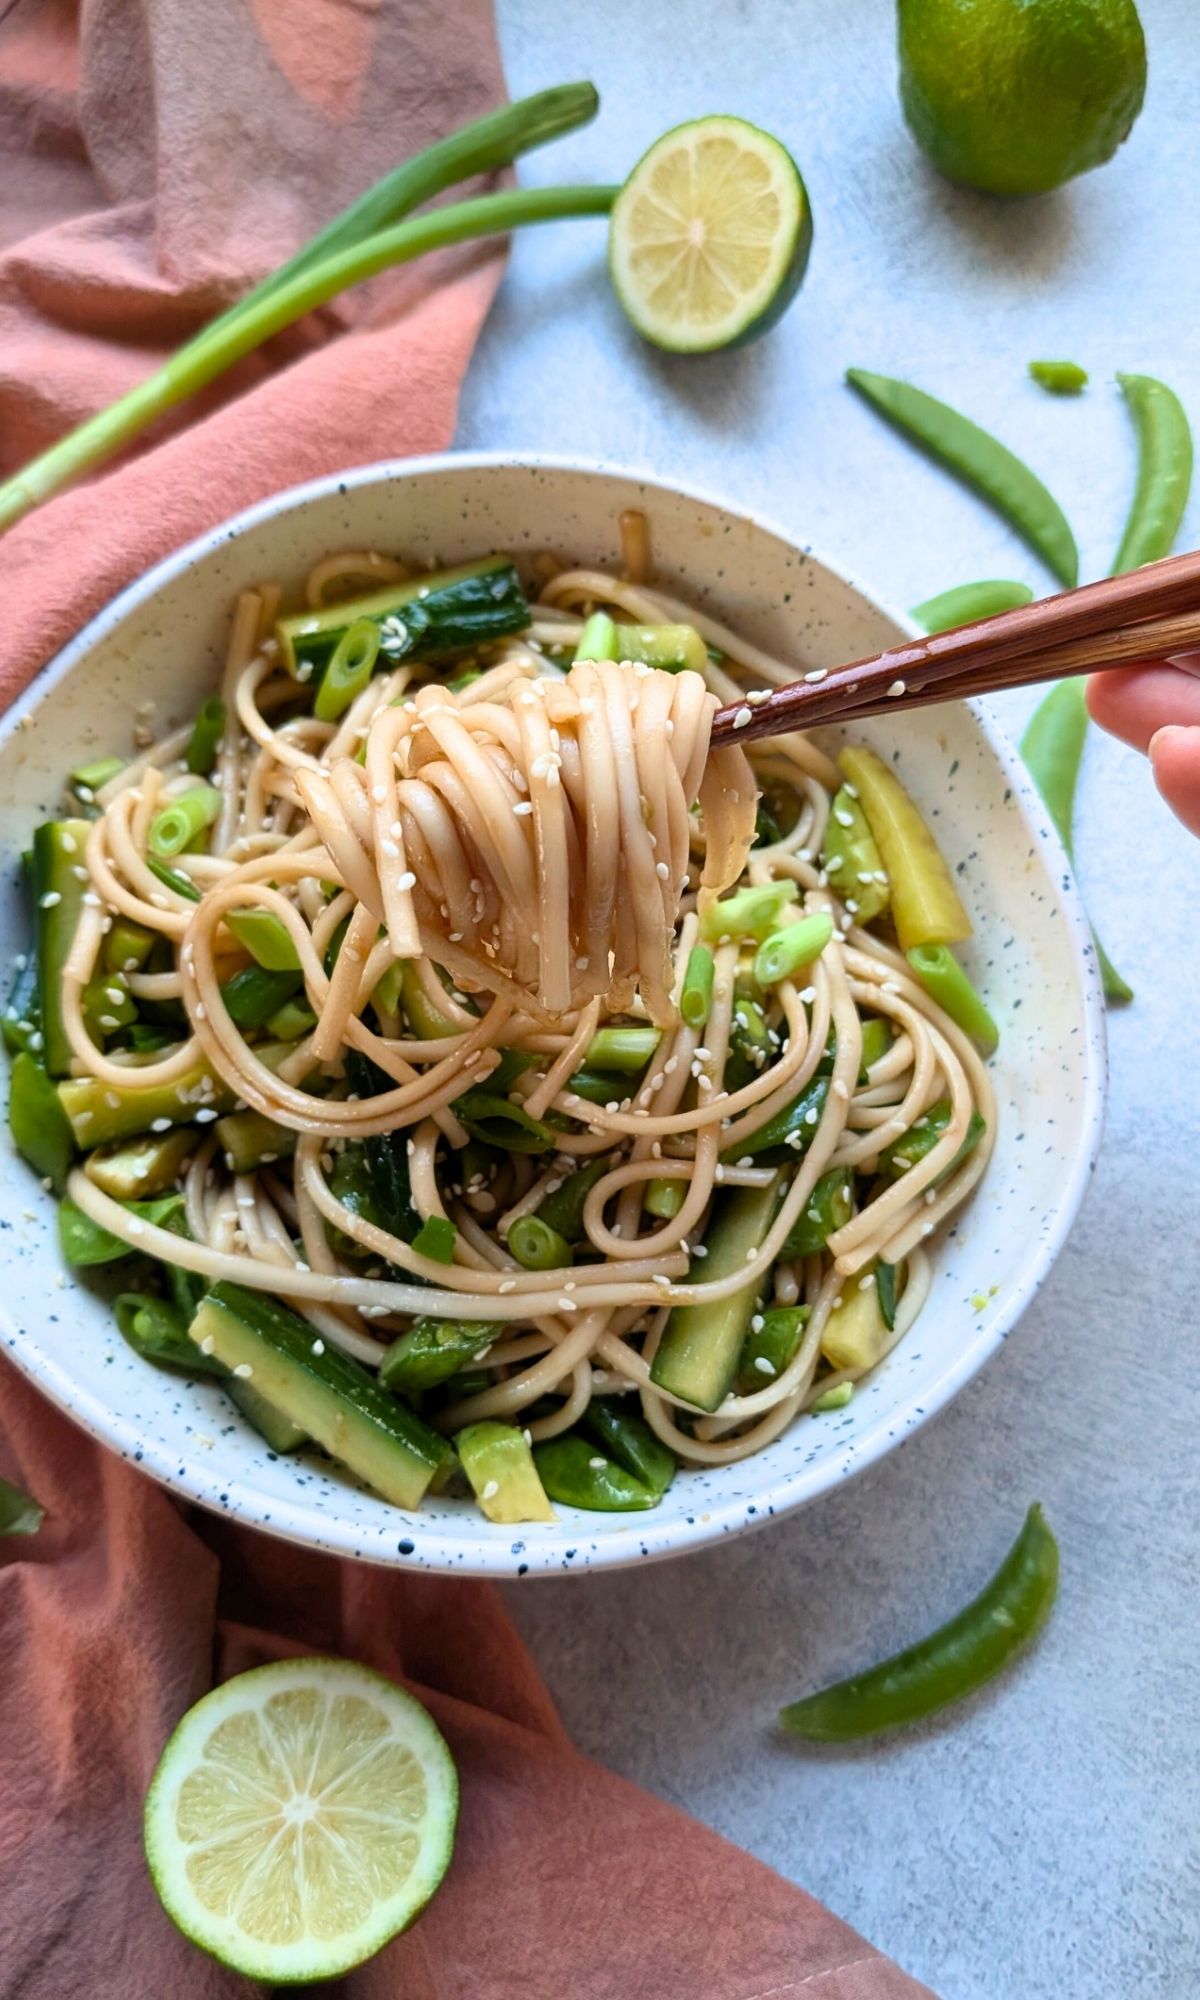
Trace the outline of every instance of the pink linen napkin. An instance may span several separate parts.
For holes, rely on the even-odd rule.
[[[702,1827],[574,1752],[495,1592],[485,1585],[406,1576],[314,1555],[185,1508],[78,1432],[12,1368],[0,1363],[0,1470],[37,1496],[48,1516],[36,1538],[0,1542],[0,1997],[26,2000],[232,2000],[256,1990],[188,1945],[157,1906],[140,1851],[140,1811],[150,1774],[175,1721],[216,1680],[269,1658],[321,1650],[356,1658],[413,1686],[446,1732],[461,1771],[463,1808],[456,1858],[444,1887],[416,1928],[336,1988],[353,2000],[915,2000],[928,1993],[812,1899]],[[489,8],[469,0],[20,0],[0,27],[0,471],[6,472],[125,388],[387,167],[497,100],[503,88]],[[0,540],[4,603],[0,703],[7,703],[94,610],[153,561],[229,513],[286,484],[359,461],[445,447],[452,435],[458,387],[502,267],[496,248],[447,256],[379,281],[278,342],[124,464],[48,505]]]

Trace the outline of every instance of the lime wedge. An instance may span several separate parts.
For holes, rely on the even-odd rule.
[[[286,1660],[243,1673],[210,1692],[184,1716],[165,1748],[146,1799],[144,1834],[150,1872],[167,1913],[193,1942],[241,1974],[267,1984],[335,1979],[368,1957],[411,1922],[436,1890],[451,1858],[458,1801],[457,1775],[446,1744],[424,1708],[393,1683],[357,1665],[330,1658]]]
[[[636,329],[653,344],[670,351],[697,353],[743,344],[767,330],[791,303],[804,274],[812,239],[812,220],[804,183],[792,157],[777,139],[743,120],[727,116],[708,116],[676,127],[656,141],[635,168],[616,199],[610,223],[609,270],[619,301]]]

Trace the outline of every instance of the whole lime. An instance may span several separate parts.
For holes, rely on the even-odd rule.
[[[992,193],[1017,197],[1044,192],[1107,161],[1127,136],[1142,105],[1146,79],[1145,41],[1134,0],[897,0],[901,102],[913,136],[934,165],[951,180]]]

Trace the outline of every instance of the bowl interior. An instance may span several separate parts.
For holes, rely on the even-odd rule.
[[[562,1509],[555,1524],[493,1527],[468,1502],[434,1498],[410,1517],[344,1479],[316,1457],[274,1458],[217,1390],[157,1372],[126,1349],[103,1303],[62,1270],[52,1202],[7,1143],[0,1151],[0,1210],[11,1222],[1,1327],[11,1357],[87,1429],[182,1493],[272,1531],[341,1553],[459,1573],[521,1574],[628,1562],[701,1545],[811,1499],[898,1442],[953,1394],[996,1346],[1047,1271],[1078,1205],[1099,1135],[1104,1036],[1090,943],[1061,849],[997,729],[974,708],[959,705],[863,724],[854,734],[899,762],[951,862],[977,929],[966,959],[1003,1029],[993,1073],[1000,1107],[997,1148],[981,1188],[936,1249],[934,1289],[916,1327],[843,1411],[802,1419],[763,1453],[725,1469],[682,1473],[653,1514],[603,1517]],[[129,747],[139,720],[160,729],[186,718],[212,686],[224,649],[230,601],[237,588],[270,576],[294,587],[320,552],[377,546],[448,563],[497,546],[517,553],[549,548],[586,562],[619,565],[618,512],[646,508],[658,578],[804,668],[861,656],[898,637],[898,625],[849,582],[785,539],[711,502],[619,473],[554,464],[457,457],[366,469],[268,502],[160,566],[90,625],[0,725],[1,944],[5,963],[26,944],[14,864],[36,818],[60,810],[63,777],[75,764]]]

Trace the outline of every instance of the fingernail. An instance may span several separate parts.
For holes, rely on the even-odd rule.
[[[1193,676],[1200,677],[1200,651],[1192,651],[1167,656],[1168,664]]]

